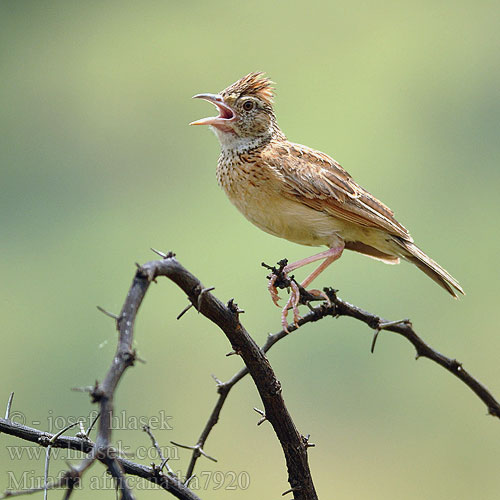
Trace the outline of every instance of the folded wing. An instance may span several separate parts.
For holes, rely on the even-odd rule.
[[[413,241],[406,228],[395,219],[392,211],[385,205],[356,183],[348,173],[334,160],[327,155],[298,144],[288,143],[287,147],[283,145],[278,146],[280,150],[278,156],[271,150],[263,152],[263,161],[276,172],[282,180],[282,194],[289,198],[304,204],[316,210],[330,213],[331,215],[362,226],[380,229],[409,242]]]

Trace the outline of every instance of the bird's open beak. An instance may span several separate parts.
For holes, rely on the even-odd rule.
[[[190,125],[211,125],[223,129],[227,127],[230,121],[234,119],[235,115],[231,108],[225,104],[221,96],[217,94],[198,94],[192,97],[198,99],[203,99],[215,105],[219,111],[219,115],[216,117],[210,117],[201,119],[190,123]]]

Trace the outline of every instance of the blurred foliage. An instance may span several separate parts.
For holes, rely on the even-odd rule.
[[[462,362],[499,397],[498,359],[500,343],[495,315],[498,309],[499,124],[500,53],[497,2],[441,1],[236,2],[4,0],[0,4],[0,239],[2,362],[0,368],[3,401],[16,390],[13,408],[26,416],[26,422],[49,430],[49,417],[87,415],[92,409],[87,397],[68,388],[93,384],[107,369],[117,341],[112,322],[95,310],[97,303],[118,313],[135,268],[133,264],[154,258],[148,247],[176,251],[178,258],[223,300],[233,297],[245,310],[244,323],[259,343],[279,327],[279,311],[270,303],[261,262],[304,257],[311,250],[270,236],[251,226],[230,204],[216,184],[214,172],[219,147],[212,133],[186,124],[210,113],[209,104],[189,100],[194,93],[218,91],[250,71],[263,70],[277,83],[276,111],[282,128],[290,139],[322,150],[336,158],[364,186],[394,209],[421,247],[459,279],[468,295],[455,303],[420,271],[408,265],[390,266],[348,253],[316,283],[338,287],[343,298],[390,319],[410,317],[419,333],[436,348]],[[320,498],[497,499],[500,427],[471,392],[439,368],[424,360],[414,363],[411,346],[393,335],[382,333],[374,355],[369,354],[370,330],[354,321],[342,319],[313,324],[290,336],[269,355],[299,429],[316,443],[309,456]],[[147,363],[127,372],[117,394],[116,408],[130,416],[170,415],[173,429],[157,432],[159,442],[195,442],[216,397],[210,372],[225,380],[242,365],[238,358],[223,356],[231,348],[218,330],[191,310],[179,323],[174,318],[187,302],[178,289],[164,280],[152,288],[140,312],[135,345]],[[269,426],[254,426],[259,417],[251,408],[262,406],[249,379],[235,389],[205,450],[220,462],[199,461],[200,496],[205,499],[277,498],[288,487],[281,450]],[[34,478],[43,473],[42,460],[11,460],[7,446],[22,446],[18,440],[2,434],[0,491],[9,486],[8,470]],[[217,489],[210,471],[249,473],[250,489]],[[129,428],[113,435],[130,447],[150,445],[146,434]],[[114,493],[90,491],[89,476],[79,498],[111,498]],[[190,454],[181,449],[172,467],[184,471]],[[138,493],[138,498],[158,498],[156,489]],[[63,460],[52,463],[51,474],[66,467]]]

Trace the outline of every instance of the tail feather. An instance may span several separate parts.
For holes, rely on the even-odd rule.
[[[462,294],[465,295],[464,291],[457,280],[450,275],[447,271],[429,257],[415,245],[398,237],[393,238],[399,246],[404,250],[400,256],[413,263],[426,274],[455,298],[457,298],[457,291]]]

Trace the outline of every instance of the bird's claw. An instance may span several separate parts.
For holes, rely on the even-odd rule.
[[[281,318],[283,330],[289,334],[287,318],[288,312],[290,308],[294,311],[293,312],[294,319],[293,320],[295,327],[299,327],[298,323],[301,318],[299,313],[298,306],[300,299],[300,289],[298,285],[291,279],[290,284],[291,289],[290,296],[285,306],[282,310]]]
[[[277,275],[273,274],[270,279],[268,283],[268,290],[271,296],[271,298],[274,304],[278,307],[279,307],[279,303],[278,303],[280,299],[275,283],[277,279]]]
[[[272,271],[268,277],[269,281],[267,286],[273,302],[276,306],[280,307],[278,302],[280,298],[278,294],[278,288],[290,288],[290,295],[286,304],[282,309],[281,318],[282,329],[289,334],[287,318],[289,309],[293,309],[293,324],[297,329],[301,318],[298,307],[300,303],[309,305],[310,302],[316,300],[324,300],[330,308],[332,303],[328,295],[323,291],[315,289],[307,290],[300,285],[298,285],[292,276],[290,277],[287,272],[287,260],[284,259],[278,263],[278,267],[272,267],[262,262],[263,266]]]
[[[328,306],[329,308],[332,304],[332,303],[329,297],[324,291],[316,289],[310,289],[312,290],[307,290],[307,293],[316,297],[324,299]]]

